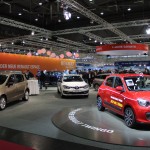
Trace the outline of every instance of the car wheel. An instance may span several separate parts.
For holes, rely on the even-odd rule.
[[[29,99],[29,91],[27,89],[24,94],[23,100],[28,101]]]
[[[105,106],[104,108],[103,103],[101,97],[97,97],[97,106],[99,111],[104,111],[105,110]]]
[[[4,110],[6,107],[7,101],[6,103],[6,99],[3,95],[0,99],[0,110]]]
[[[99,85],[97,84],[96,83],[94,87],[96,91],[98,91]]]
[[[125,123],[128,127],[133,128],[135,126],[136,122],[134,113],[132,109],[133,108],[127,107],[124,112],[124,119]]]

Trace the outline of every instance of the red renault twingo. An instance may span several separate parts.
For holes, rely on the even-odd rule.
[[[123,116],[124,116],[124,120],[126,125],[131,128],[135,126],[137,121],[138,122],[145,123],[150,123],[150,77],[149,75],[137,74],[113,74],[109,76],[104,80],[103,84],[99,87],[97,97],[97,106],[99,111],[104,111],[106,107],[107,108]]]

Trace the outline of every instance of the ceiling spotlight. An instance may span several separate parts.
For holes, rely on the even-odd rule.
[[[79,15],[78,17],[77,15],[77,19],[80,19]]]
[[[39,2],[40,7],[42,4],[42,2]]]
[[[31,35],[34,35],[36,33],[33,31],[32,30]]]
[[[92,20],[89,22],[92,24],[95,22]]]
[[[58,22],[61,22],[61,19],[58,19]]]
[[[19,16],[23,15],[21,14],[23,13],[18,13]]]
[[[126,10],[131,11],[131,8],[130,7]]]
[[[146,28],[146,33],[149,34],[150,34],[150,26],[148,26],[147,30]]]
[[[99,13],[102,15],[104,15],[104,12]]]
[[[96,43],[97,41],[98,40],[93,41]]]
[[[35,21],[38,21],[38,18],[35,18]]]
[[[66,10],[64,10],[63,13],[65,19],[68,20],[71,18],[71,13]]]
[[[12,42],[12,46],[14,43],[15,42]]]

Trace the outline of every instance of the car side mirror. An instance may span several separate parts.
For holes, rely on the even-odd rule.
[[[122,86],[118,86],[117,85],[116,90],[121,92],[124,91],[123,87]]]

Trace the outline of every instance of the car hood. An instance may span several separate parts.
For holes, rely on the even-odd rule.
[[[73,87],[76,86],[83,86],[87,85],[87,83],[83,81],[84,82],[66,82],[61,85],[64,85]]]
[[[140,91],[136,92],[133,94],[136,99],[141,98],[147,100],[149,100],[150,102],[150,91],[141,91],[139,92]]]

